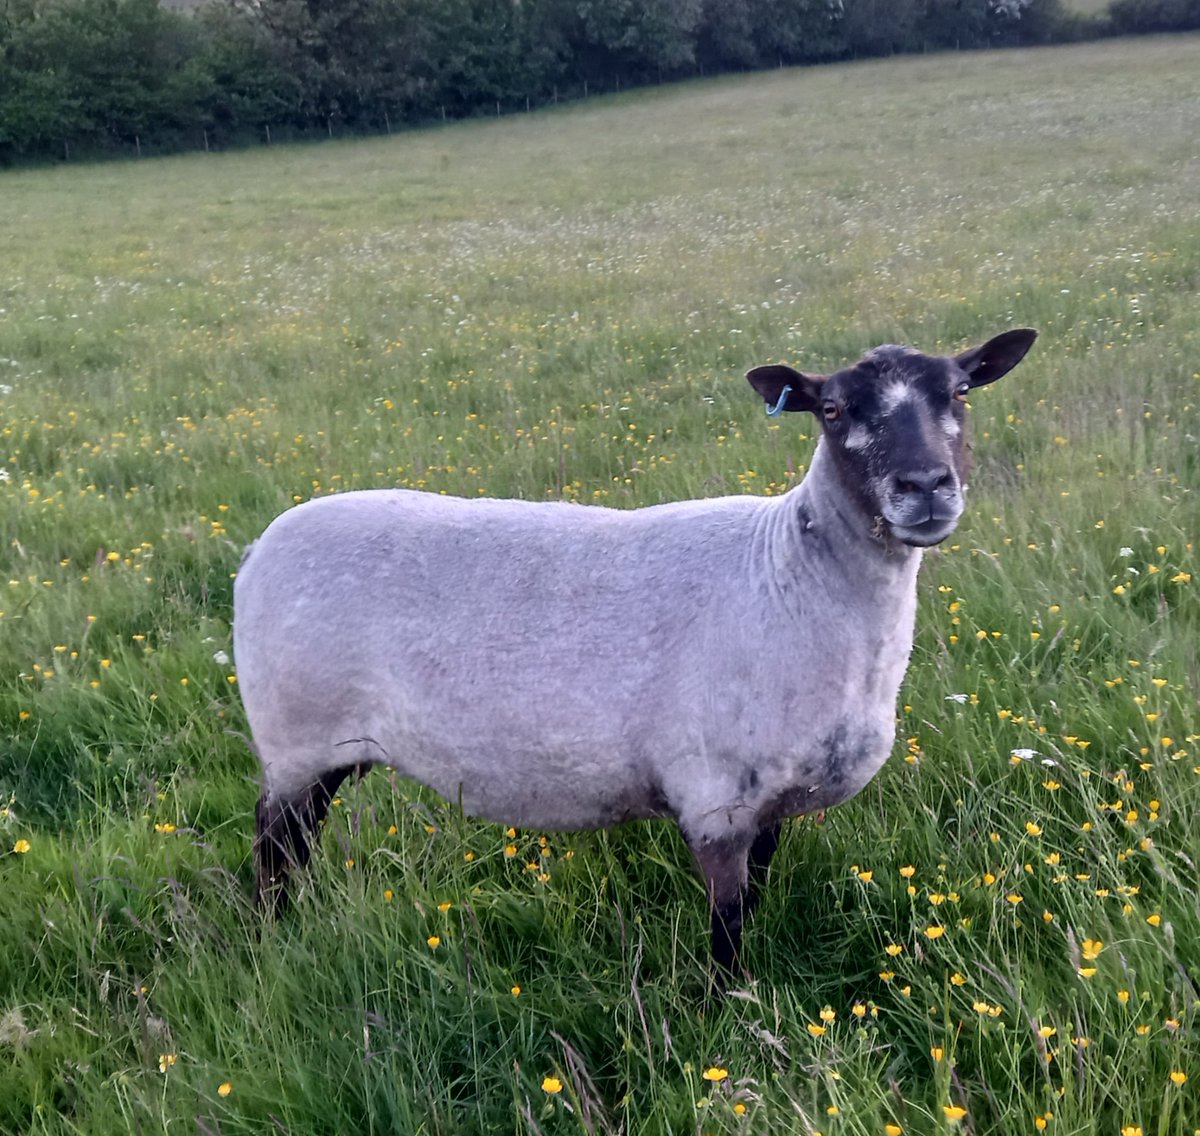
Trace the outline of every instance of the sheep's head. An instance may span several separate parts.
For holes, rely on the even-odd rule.
[[[782,364],[756,367],[746,377],[767,403],[770,412],[809,411],[821,421],[825,443],[843,485],[885,534],[907,545],[925,547],[941,542],[952,532],[962,512],[966,465],[965,400],[970,390],[996,381],[1020,362],[1038,334],[1029,328],[1004,332],[982,345],[950,357],[926,355],[910,347],[890,345],[875,348],[850,367],[830,375],[804,374]]]

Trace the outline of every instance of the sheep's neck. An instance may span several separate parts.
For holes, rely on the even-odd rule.
[[[823,443],[819,443],[804,482],[780,500],[781,510],[772,534],[777,566],[789,563],[809,577],[816,573],[827,582],[840,579],[852,588],[868,582],[873,589],[906,588],[912,587],[923,550],[898,542],[880,529],[879,519],[865,510],[861,502],[849,494],[839,478]]]

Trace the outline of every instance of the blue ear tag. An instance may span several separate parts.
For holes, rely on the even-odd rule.
[[[783,410],[788,397],[793,388],[789,385],[785,385],[775,406],[765,408],[767,416],[772,417],[778,416]]]

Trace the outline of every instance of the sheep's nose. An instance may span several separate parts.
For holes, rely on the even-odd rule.
[[[949,467],[943,463],[923,469],[904,471],[896,475],[896,487],[899,492],[905,494],[919,494],[928,495],[945,486],[951,481],[952,473]]]

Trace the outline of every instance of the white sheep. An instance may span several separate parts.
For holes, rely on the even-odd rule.
[[[735,968],[743,926],[785,818],[824,809],[859,793],[889,756],[896,728],[895,703],[912,646],[920,551],[950,535],[963,509],[965,395],[1014,368],[1037,336],[1022,328],[952,357],[928,356],[908,347],[883,346],[834,375],[803,375],[782,364],[756,368],[746,376],[771,411],[810,411],[824,429],[802,483],[779,497],[734,496],[626,510],[510,500],[467,500],[407,490],[356,491],[312,500],[280,515],[248,551],[235,582],[234,640],[239,684],[263,773],[256,839],[259,897],[276,909],[285,901],[287,869],[307,862],[310,838],[345,775],[380,762],[432,788],[473,816],[538,830],[601,827],[636,818],[667,817],[677,822],[708,884],[715,962]]]

